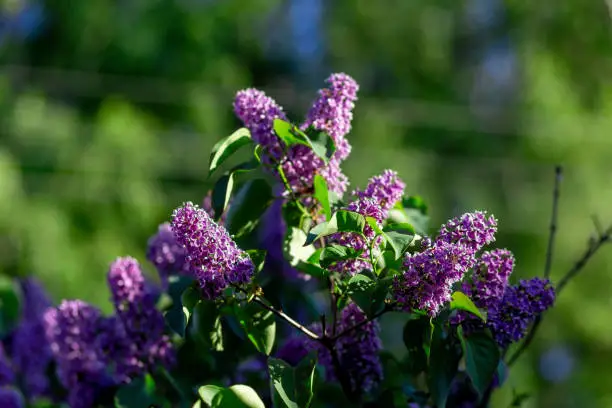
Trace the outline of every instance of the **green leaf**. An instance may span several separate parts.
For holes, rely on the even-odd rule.
[[[246,251],[255,266],[255,270],[257,274],[258,273],[263,269],[267,253],[266,250],[256,249],[252,249],[254,250],[248,250]]]
[[[329,222],[322,223],[316,226],[309,231],[306,241],[304,245],[309,245],[321,238],[338,232],[352,232],[362,234],[366,221],[364,216],[355,212],[344,210],[340,210],[333,214]]]
[[[322,249],[320,257],[320,264],[323,268],[327,268],[331,265],[337,262],[342,260],[353,259],[359,256],[362,251],[355,250],[355,249],[336,244],[332,244]]]
[[[319,260],[322,249],[315,249],[313,245],[302,246],[306,238],[306,233],[298,228],[294,227],[289,227],[285,239],[283,249],[284,255],[289,264],[300,271],[309,275],[321,278],[327,276],[327,271],[320,267]]]
[[[216,143],[213,148],[210,156],[209,165],[209,176],[228,158],[240,148],[252,142],[251,136],[249,130],[246,128],[240,128],[232,134]]]
[[[314,198],[320,203],[323,208],[325,215],[327,221],[329,221],[332,215],[328,192],[328,188],[326,180],[317,173],[314,178],[313,187],[314,185]]]
[[[157,395],[157,391],[155,381],[148,373],[143,377],[134,379],[130,383],[119,388],[115,395],[115,408],[138,408],[152,406],[168,406],[167,402]]]
[[[415,375],[426,370],[427,367],[428,353],[430,347],[431,329],[430,320],[426,317],[419,317],[407,321],[403,329],[403,340],[408,352],[408,356],[407,360],[408,364],[407,368],[410,373]]]
[[[234,173],[230,173],[224,175],[214,184],[212,194],[212,203],[213,209],[215,216],[215,220],[218,220],[227,207],[228,203],[229,203],[234,186]]]
[[[214,398],[218,393],[223,391],[226,388],[215,385],[206,385],[198,388],[198,394],[202,401],[206,403],[209,407],[211,405]]]
[[[451,302],[450,306],[451,310],[457,310],[457,309],[466,311],[480,318],[481,320],[486,321],[486,319],[470,298],[460,291],[457,291],[452,294]]]
[[[432,395],[434,403],[439,407],[445,407],[448,395],[451,388],[451,384],[457,373],[460,359],[460,349],[458,350],[457,345],[450,336],[448,336],[440,326],[435,326],[432,336],[431,348],[429,358],[429,363],[428,378],[429,390]]]
[[[422,197],[418,196],[409,196],[411,197],[403,198],[402,202],[402,206],[405,208],[418,210],[421,214],[426,215],[428,211],[428,207]]]
[[[296,127],[292,124],[286,121],[276,118],[273,122],[273,129],[277,136],[284,142],[287,147],[289,147],[296,144],[300,144],[308,146],[310,145],[306,135],[301,132],[296,132]]]
[[[0,276],[0,335],[3,336],[7,334],[17,325],[21,312],[21,306],[22,294],[19,285],[12,279],[6,276]]]
[[[216,305],[213,301],[202,299],[194,306],[188,329],[188,333],[190,338],[206,349],[211,349],[217,351],[223,351],[223,340],[221,318]]]
[[[254,179],[247,182],[239,189],[227,213],[226,226],[231,235],[240,236],[245,232],[244,228],[250,223],[256,225],[263,214],[273,199],[272,190],[270,185],[265,179]]]
[[[302,360],[298,366],[294,368],[284,361],[276,358],[268,358],[268,365],[271,384],[274,391],[274,404],[276,407],[299,408],[305,408],[310,407],[314,396],[314,387],[316,371],[316,358],[311,355]]]
[[[386,232],[391,231],[395,231],[410,235],[414,235],[417,233],[416,232],[413,225],[409,223],[391,223],[387,225],[386,225],[384,229],[382,229]]]
[[[314,145],[320,146],[320,148],[323,153],[327,159],[331,159],[336,151],[336,147],[333,139],[325,132],[319,131],[312,127],[309,127],[304,133],[307,135]]]
[[[194,282],[193,278],[185,276],[170,276],[168,280],[168,294],[172,300],[172,305],[164,314],[166,322],[171,329],[182,337],[185,337],[185,329],[187,325],[188,316],[185,313],[182,302],[182,295]]]
[[[185,290],[181,296],[181,302],[183,311],[185,318],[185,324],[187,327],[194,308],[199,301],[201,297],[200,290],[195,284],[189,287]]]
[[[274,346],[276,331],[276,324],[274,314],[266,310],[262,310],[261,307],[253,303],[249,303],[244,306],[236,306],[234,310],[240,325],[243,329],[248,338],[258,351],[269,356]]]
[[[256,392],[249,386],[238,384],[223,390],[215,395],[211,404],[211,408],[266,408],[263,402]]]
[[[214,385],[199,386],[198,393],[203,402],[212,408],[265,408],[265,406],[255,391],[251,388],[245,385],[238,384],[227,388],[221,387]]]
[[[400,259],[406,251],[415,241],[415,235],[408,235],[400,232],[394,231],[384,232],[384,237],[393,250],[395,255],[395,259]]]
[[[460,336],[464,350],[464,356],[467,373],[471,379],[474,387],[478,392],[481,397],[485,392],[493,379],[494,374],[496,373],[501,357],[499,349],[493,338],[485,332],[474,332],[467,336],[463,335]]]
[[[349,281],[347,287],[347,295],[370,317],[383,310],[386,297],[390,287],[389,281],[381,280],[377,281],[362,272],[352,277]]]

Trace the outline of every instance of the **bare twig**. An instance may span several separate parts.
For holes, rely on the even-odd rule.
[[[600,249],[602,245],[612,240],[612,223],[603,233],[599,235],[598,239],[591,245],[587,249],[582,256],[576,263],[562,278],[556,286],[556,290],[557,296],[571,279],[575,277],[584,267],[593,255]]]
[[[256,295],[252,300],[265,309],[273,313],[279,317],[283,319],[292,326],[300,331],[310,338],[314,340],[320,340],[321,338],[316,334],[286,314],[282,311],[277,309],[272,306],[267,304],[263,299]]]
[[[547,280],[551,275],[555,237],[556,237],[558,213],[558,204],[560,196],[560,185],[562,178],[562,166],[556,166],[555,171],[555,182],[553,192],[553,204],[549,232],[549,236],[544,269],[544,276]],[[538,330],[541,323],[541,315],[538,315],[535,320],[525,339],[521,345],[511,356],[508,361],[509,366],[515,363],[518,359],[530,345]]]
[[[563,169],[560,165],[555,168],[555,181],[553,193],[553,203],[550,226],[550,230],[546,258],[544,273],[544,277],[548,279],[551,273],[555,238],[556,237],[558,213],[558,206],[560,195],[560,185],[562,178],[562,173]]]

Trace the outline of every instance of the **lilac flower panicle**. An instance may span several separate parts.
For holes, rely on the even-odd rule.
[[[158,232],[149,239],[147,249],[146,257],[157,269],[164,284],[169,276],[173,274],[188,274],[190,269],[189,263],[186,260],[186,250],[180,245],[179,245],[169,223],[163,223],[158,228]]]
[[[397,301],[406,310],[416,309],[425,310],[432,316],[437,315],[444,304],[450,302],[452,291],[452,286],[461,279],[476,263],[473,251],[466,246],[442,241],[436,241],[432,244],[426,239],[423,252],[413,254],[407,253],[403,263],[403,273],[394,280],[393,291]]]
[[[0,386],[10,385],[15,381],[15,377],[11,362],[10,362],[2,344],[0,342]]]
[[[356,190],[353,194],[361,198],[370,198],[377,202],[382,210],[384,219],[388,217],[388,212],[395,204],[401,200],[405,189],[405,184],[398,176],[397,172],[390,170],[385,170],[381,175],[372,177],[363,191]]]
[[[355,233],[340,233],[334,234],[329,238],[329,242],[348,247],[361,252],[361,254],[358,258],[339,261],[330,267],[329,270],[345,274],[354,275],[366,269],[371,271],[373,267],[370,261],[370,249],[372,241],[375,237],[376,233],[368,223],[364,228],[363,236]],[[370,198],[361,198],[349,203],[346,209],[360,214],[366,217],[374,218],[382,229],[383,211],[377,202]],[[381,242],[374,242],[375,246]]]
[[[225,228],[215,223],[206,212],[191,202],[187,202],[173,212],[172,227],[178,241],[186,250],[187,254],[186,258],[191,266],[191,272],[198,280],[203,290],[203,294],[211,299],[219,296],[223,290],[231,284],[243,284],[251,281],[254,271],[254,265],[246,253],[238,248]]]
[[[5,408],[25,408],[25,402],[24,398],[20,392],[15,388],[11,387],[1,386],[0,389],[0,407]]]
[[[106,386],[112,386],[114,382],[105,369],[109,362],[105,357],[101,350],[95,347],[100,328],[100,323],[103,317],[98,309],[80,300],[63,301],[57,308],[48,309],[44,316],[45,334],[54,358],[57,364],[57,372],[59,380],[68,391],[68,401],[71,407],[82,408],[90,408],[99,394],[103,392]]]
[[[340,161],[336,157],[332,157],[326,166],[320,170],[320,173],[326,181],[328,186],[329,191],[336,193],[337,195],[342,196],[346,191],[350,183],[347,176],[343,173],[340,167]]]
[[[505,249],[495,249],[495,250],[483,252],[477,265],[470,281],[463,284],[463,290],[474,302],[479,308],[487,309],[498,303],[503,297],[510,276],[514,268],[515,260],[513,254],[509,251]]]
[[[495,241],[495,234],[497,231],[497,221],[492,215],[488,216],[486,212],[480,211],[463,214],[461,217],[453,218],[443,225],[440,231],[438,239],[449,243],[455,243],[463,245],[475,251],[478,251],[485,246]]]
[[[273,125],[274,119],[287,120],[286,116],[280,106],[271,98],[266,96],[264,92],[253,88],[250,88],[237,92],[234,102],[234,111],[236,115],[250,132],[253,140],[264,148],[264,159],[270,158],[274,161],[278,162],[283,155],[283,146],[281,142],[274,132]]]
[[[23,306],[22,318],[13,335],[13,341],[12,359],[15,370],[22,379],[22,387],[29,397],[41,397],[48,396],[50,389],[50,384],[47,374],[47,370],[52,360],[51,350],[45,336],[43,321],[44,313],[52,304],[46,292],[36,279],[30,277],[19,280],[23,296],[22,302]]]
[[[159,365],[170,366],[174,361],[174,356],[168,337],[164,335],[165,322],[162,313],[156,309],[154,294],[148,288],[139,264],[133,257],[123,257],[116,260],[111,266],[108,273],[108,281],[118,318],[123,325],[123,329],[115,327],[117,323],[113,320],[107,323],[111,325],[106,331],[125,334],[125,339],[117,333],[116,338],[123,342],[121,346],[117,346],[122,355],[120,359],[124,364],[119,364],[118,370],[123,372],[123,377],[141,374],[145,370]],[[139,366],[143,368],[141,372],[133,369]]]
[[[526,333],[529,327],[539,315],[553,305],[555,298],[555,294],[554,289],[550,281],[537,278],[529,280],[522,280],[517,286],[508,286],[505,291],[504,296],[498,304],[489,309],[487,323],[500,347],[504,348],[508,347],[511,343],[519,341]]]
[[[307,120],[302,126],[303,130],[312,125],[315,129],[328,133],[334,142],[336,147],[334,156],[340,161],[345,160],[350,153],[351,147],[345,137],[350,132],[354,106],[357,99],[357,94],[359,87],[356,81],[349,76],[343,73],[337,73],[331,75],[326,81],[330,87],[319,90],[319,97],[314,103],[308,114]]]

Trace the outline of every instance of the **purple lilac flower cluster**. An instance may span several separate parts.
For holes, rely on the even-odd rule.
[[[555,291],[550,281],[537,278],[533,278],[529,280],[521,280],[517,286],[508,286],[500,302],[493,306],[488,311],[488,316],[487,325],[492,330],[494,337],[501,348],[506,348],[513,342],[519,341],[526,333],[529,327],[537,317],[539,315],[554,305],[555,297]]]
[[[204,295],[211,299],[218,297],[224,289],[233,284],[243,284],[249,282],[253,275],[254,266],[251,260],[245,252],[239,249],[225,228],[215,223],[206,211],[190,202],[188,202],[174,211],[171,226],[175,234],[178,243],[186,249],[186,259],[190,266],[190,272],[198,279]]]
[[[137,261],[130,257],[119,258],[111,265],[108,275],[108,284],[110,288],[117,316],[122,326],[121,332],[125,334],[125,340],[121,346],[124,355],[125,367],[118,366],[118,370],[125,371],[117,374],[126,381],[157,366],[171,366],[174,362],[174,354],[169,338],[164,334],[165,322],[163,316],[156,308],[154,294],[151,290],[148,290],[144,276]]]
[[[234,103],[234,110],[236,115],[250,131],[254,141],[263,147],[264,162],[269,165],[280,164],[291,188],[295,192],[311,187],[315,174],[320,174],[326,179],[330,190],[341,195],[345,192],[348,185],[348,178],[340,171],[340,163],[349,155],[351,148],[345,137],[351,128],[352,112],[357,97],[358,85],[351,77],[345,74],[332,74],[326,81],[330,86],[319,91],[319,97],[313,104],[304,123],[300,128],[304,130],[311,126],[318,130],[327,132],[335,143],[336,151],[327,165],[306,146],[296,145],[287,149],[275,134],[273,128],[274,119],[288,120],[279,105],[261,91],[254,89],[246,89],[237,93]]]
[[[13,335],[13,341],[12,359],[15,370],[22,379],[24,391],[32,398],[48,396],[50,391],[50,384],[47,375],[47,370],[52,360],[51,350],[45,338],[43,322],[44,311],[53,305],[40,284],[33,278],[20,279],[23,307],[21,320]]]
[[[93,406],[96,400],[105,394],[109,388],[132,380],[157,366],[171,366],[174,362],[174,351],[168,337],[164,334],[165,322],[160,312],[156,309],[154,295],[146,281],[137,261],[129,256],[113,261],[107,276],[116,313],[111,316],[104,316],[99,309],[80,300],[65,300],[56,308],[48,308],[43,316],[44,337],[48,343],[53,358],[57,365],[57,372],[59,380],[68,391],[67,399],[71,407],[86,408]]]
[[[474,253],[468,248],[461,245],[453,244],[443,241],[437,241],[432,244],[429,240],[423,240],[424,251],[413,254],[407,253],[403,263],[404,269],[402,276],[394,281],[394,290],[397,302],[406,310],[416,309],[425,310],[432,316],[437,315],[444,304],[450,301],[452,293],[452,287],[455,283],[460,281],[463,277],[475,263]]]
[[[349,378],[353,392],[368,392],[383,379],[383,372],[379,355],[382,345],[379,335],[380,327],[375,320],[362,325],[359,329],[355,330],[340,338],[336,344],[336,348],[340,365]],[[325,368],[326,377],[327,381],[335,381],[337,377],[329,350],[320,343],[303,337],[292,337],[277,351],[277,357],[282,359],[291,365],[295,366],[311,351],[315,351],[318,356],[318,363]],[[342,311],[336,327],[337,334],[364,321],[366,317],[362,310],[354,303],[350,303]],[[309,327],[313,332],[322,335],[322,328],[320,323],[315,323]]]
[[[394,293],[400,305],[406,310],[415,309],[425,310],[432,316],[437,315],[444,304],[450,301],[454,284],[462,280],[465,274],[476,265],[478,251],[495,240],[495,234],[497,227],[497,222],[493,216],[489,216],[484,212],[477,211],[473,213],[467,213],[457,218],[452,219],[442,226],[436,240],[424,239],[422,243],[423,248],[422,252],[413,254],[407,253],[403,263],[403,274],[394,280]]]
[[[405,186],[404,182],[398,177],[397,173],[391,170],[385,170],[381,175],[372,177],[363,191],[356,190],[353,194],[356,198],[345,209],[356,212],[364,216],[373,218],[380,229],[382,224],[388,215],[388,211],[402,198]],[[373,242],[377,234],[370,225],[366,223],[363,236],[353,233],[343,233],[335,234],[328,239],[328,243],[334,243],[354,249],[362,253],[358,258],[340,261],[330,267],[331,270],[344,274],[354,275],[364,270],[372,270],[373,267],[370,260],[371,250],[377,250],[382,240],[380,238]]]
[[[353,195],[360,198],[368,198],[373,200],[379,205],[382,212],[382,218],[387,219],[389,210],[398,202],[402,199],[404,192],[405,184],[399,177],[396,171],[387,169],[380,175],[372,177],[363,191],[357,190],[353,192]]]
[[[46,337],[57,364],[57,374],[60,381],[68,392],[68,403],[73,408],[90,408],[105,388],[115,383],[105,368],[111,363],[98,346],[100,331],[104,317],[98,309],[80,300],[62,301],[59,307],[49,309],[44,316]]]
[[[0,386],[0,407],[5,408],[21,408],[25,407],[25,402],[24,398],[20,392],[16,389],[12,387]]]

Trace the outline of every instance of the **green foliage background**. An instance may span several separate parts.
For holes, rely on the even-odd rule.
[[[562,163],[565,167],[553,277],[558,279],[581,254],[594,230],[591,215],[596,213],[603,222],[612,221],[612,141],[612,106],[610,17],[604,1],[527,2],[507,0],[503,5],[507,17],[482,34],[465,20],[465,3],[446,0],[385,1],[347,0],[327,1],[324,21],[325,67],[319,67],[315,84],[292,63],[292,50],[265,39],[280,37],[289,27],[286,2],[280,0],[172,1],[134,1],[122,3],[94,0],[83,2],[44,2],[47,19],[38,38],[4,40],[0,61],[0,273],[37,275],[56,299],[80,297],[109,310],[104,281],[107,267],[115,257],[130,254],[144,262],[145,241],[183,200],[200,201],[209,188],[205,168],[212,144],[239,126],[230,108],[236,90],[251,86],[262,87],[298,120],[329,73],[343,70],[362,84],[350,141],[355,148],[344,168],[355,186],[363,186],[368,177],[392,166],[407,183],[407,192],[423,195],[430,205],[434,227],[461,211],[487,208],[500,219],[499,243],[515,252],[518,260],[515,277],[542,274],[552,194],[553,164]],[[548,313],[532,352],[517,366],[509,382],[520,390],[535,393],[526,406],[611,406],[612,331],[609,326],[612,291],[612,247],[605,247],[561,297],[555,309]],[[486,75],[477,70],[473,51],[502,32],[511,38],[519,66],[512,99],[474,109],[470,104],[470,88],[477,81],[487,84]],[[567,381],[551,385],[538,375],[540,353],[557,345],[570,346],[577,359],[575,370]],[[20,3],[3,1],[4,12],[15,13]],[[494,399],[501,408],[508,396],[501,392]]]

